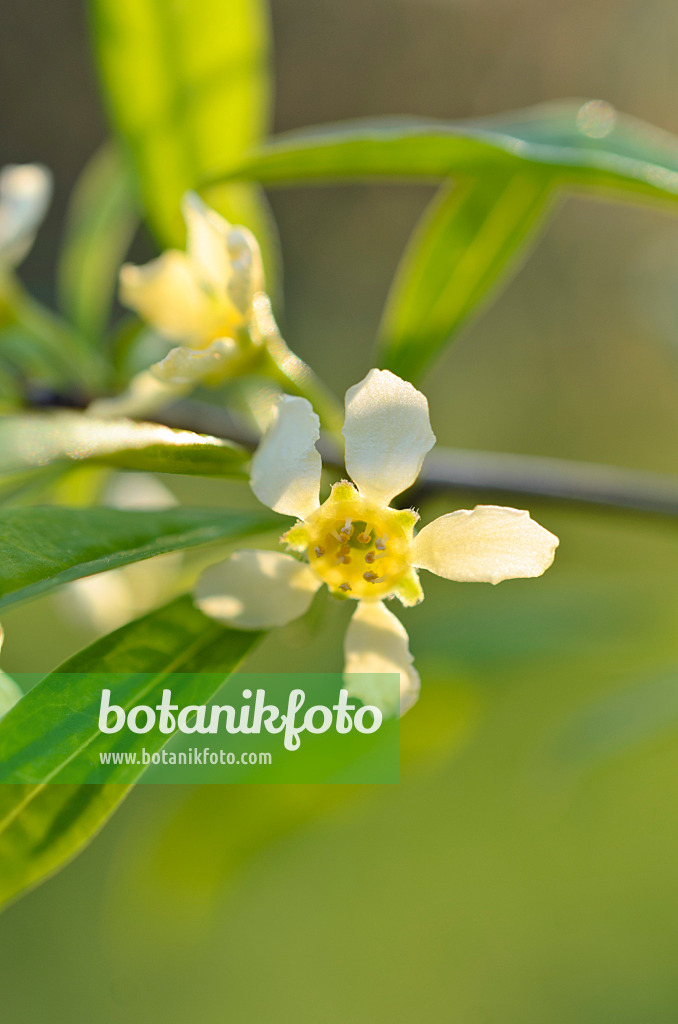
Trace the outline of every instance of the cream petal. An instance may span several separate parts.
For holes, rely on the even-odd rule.
[[[182,210],[187,227],[187,252],[201,279],[210,285],[221,301],[225,301],[232,307],[235,318],[248,318],[251,312],[253,295],[264,288],[263,266],[259,246],[253,234],[245,227],[232,225],[224,218],[205,204],[195,193],[189,192],[183,197]]]
[[[0,670],[0,719],[13,706],[21,699],[23,693],[11,677]],[[4,633],[1,625],[0,628],[0,649],[4,640]]]
[[[274,410],[271,422],[252,460],[251,485],[253,492],[260,501],[277,512],[303,519],[318,507],[322,464],[320,455],[315,447],[320,431],[319,419],[309,402],[304,398],[282,395]]]
[[[426,569],[448,579],[461,582],[488,582],[494,584],[506,579],[541,576],[552,563],[559,541],[557,537],[532,520],[528,511],[496,506],[476,506],[472,511],[461,510],[442,516],[423,528],[414,540],[411,550],[411,561],[414,566]]]
[[[118,395],[94,400],[87,408],[87,413],[92,416],[104,419],[121,417],[140,418],[153,414],[171,402],[188,394],[192,387],[191,383],[166,382],[161,380],[150,369],[142,371],[131,380],[126,390]]]
[[[419,676],[413,666],[413,659],[409,649],[407,632],[396,616],[388,610],[382,602],[363,602],[358,603],[346,633],[344,680],[349,693],[366,703],[376,705],[386,715],[398,713],[403,714],[415,703],[419,695],[420,681]],[[384,673],[400,673],[399,696],[393,693],[393,685],[382,678]]]
[[[231,271],[227,242],[228,235],[232,229],[230,223],[204,203],[196,193],[189,192],[184,195],[182,202],[182,212],[187,228],[187,254],[196,269],[199,278],[210,286],[221,296],[225,295]]]
[[[232,229],[227,240],[231,271],[228,283],[228,297],[240,314],[247,319],[251,318],[253,298],[255,294],[263,291],[265,283],[261,253],[255,237],[246,227],[239,226]]]
[[[24,695],[13,679],[0,670],[0,718],[10,710]]]
[[[52,192],[52,178],[48,169],[38,164],[9,165],[0,170],[0,266],[12,268],[22,260],[32,245],[37,229],[45,216]]]
[[[194,349],[181,346],[172,349],[162,360],[150,367],[150,372],[160,381],[172,384],[194,384],[213,374],[227,374],[230,366],[238,357],[240,353],[239,347],[236,342],[229,338],[218,338],[202,349]]]
[[[227,559],[208,568],[199,579],[194,592],[196,604],[203,613],[219,621],[240,629],[263,629],[284,625],[305,613],[321,583],[319,577],[305,564],[286,554],[270,551],[241,550],[234,553]]]
[[[137,312],[141,318],[152,325],[166,337],[175,340],[192,341],[195,345],[208,340],[220,331],[221,318],[216,304],[200,286],[191,263],[186,254],[173,250],[169,250],[143,266],[123,265],[120,274],[120,298],[122,303]]]
[[[428,404],[425,396],[411,385],[390,372],[372,369],[362,381],[347,391],[345,402],[346,414],[343,432],[346,442],[345,466],[364,497],[385,505],[414,482],[418,475],[425,456],[435,443],[435,437],[430,426]]]

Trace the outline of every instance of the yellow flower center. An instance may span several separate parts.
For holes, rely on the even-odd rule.
[[[309,564],[333,592],[357,599],[381,599],[388,595],[409,569],[408,557],[411,535],[403,525],[403,513],[389,508],[380,508],[364,500],[355,492],[357,497],[344,500],[329,499],[305,520],[309,541],[308,552]]]

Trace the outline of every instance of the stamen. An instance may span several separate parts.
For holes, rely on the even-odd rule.
[[[351,563],[351,558],[350,556],[339,553],[337,556],[338,563],[349,564]]]
[[[316,558],[320,558],[325,555],[325,549],[319,545],[315,547],[314,551]]]
[[[365,561],[370,564],[374,563],[375,560],[377,556],[375,552],[371,551],[373,552],[368,552],[365,556]]]
[[[376,573],[369,571],[363,574],[363,579],[367,582],[371,583],[375,583],[379,581],[379,577]]]
[[[388,535],[384,535],[384,536],[375,540],[375,547],[379,550],[383,551],[386,547],[386,543],[388,539]]]
[[[361,543],[369,543],[371,538],[372,530],[367,528],[367,523],[365,531],[358,535],[357,540]]]
[[[346,519],[344,526],[338,531],[346,538],[350,538],[352,531],[352,521],[350,517]]]
[[[349,583],[347,582],[343,582],[343,583],[339,585],[338,589],[339,589],[345,592],[351,591],[352,589]]]

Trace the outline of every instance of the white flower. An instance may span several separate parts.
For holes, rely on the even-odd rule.
[[[250,354],[257,341],[256,332],[250,332],[257,297],[264,287],[263,265],[259,246],[253,234],[245,227],[232,225],[208,206],[194,193],[188,192],[181,203],[187,230],[187,252],[169,250],[143,266],[125,264],[120,271],[120,299],[166,339],[179,343],[165,358],[133,378],[126,393],[116,397],[97,400],[88,410],[96,416],[123,415],[131,416],[152,412],[174,398],[187,393],[200,381],[217,383],[236,371],[239,363]]]
[[[397,710],[383,691],[383,673],[400,673],[400,713],[408,709],[417,699],[421,681],[413,666],[405,628],[383,602],[396,596],[407,607],[424,599],[417,570],[422,568],[453,581],[498,583],[503,579],[540,576],[552,563],[559,539],[532,520],[527,511],[491,505],[456,511],[436,519],[415,535],[416,511],[391,509],[389,502],[415,482],[427,452],[435,445],[426,399],[416,388],[387,371],[374,370],[346,393],[344,435],[346,443],[345,466],[352,479],[335,484],[327,501],[319,503],[321,460],[315,444],[319,437],[319,421],[307,399],[283,395],[252,462],[251,486],[258,499],[276,511],[299,520],[280,539],[303,559],[271,551],[240,551],[208,569],[197,583],[196,603],[207,615],[238,628],[253,629],[282,625],[303,614],[323,582],[336,595],[358,601],[345,638],[345,670],[347,686],[354,696],[379,705],[386,714]]]
[[[23,696],[22,692],[12,678],[0,670],[0,718],[10,710]],[[4,637],[4,631],[0,625],[0,649],[2,648]]]
[[[44,166],[36,164],[9,165],[0,170],[0,274],[7,273],[21,262],[32,246],[37,230],[45,215],[51,198],[52,186],[51,174]]]

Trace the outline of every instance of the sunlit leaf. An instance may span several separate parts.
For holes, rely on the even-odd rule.
[[[270,93],[268,61],[268,16],[264,0],[180,0],[165,4],[150,0],[90,0],[91,20],[107,104],[115,126],[131,156],[149,222],[162,245],[183,245],[183,231],[178,204],[186,189],[195,188],[206,174],[234,164],[268,132]],[[270,227],[258,191],[241,184],[211,189],[205,199],[233,222],[247,224],[264,243]]]
[[[51,779],[48,784],[6,784],[0,786],[0,903],[4,903],[59,869],[82,849],[102,827],[129,790],[129,774],[124,785],[116,782],[116,766],[111,766],[111,783],[74,785],[59,782],[74,742],[98,761],[98,749],[111,749],[111,737],[98,732],[98,717],[93,711],[101,697],[100,679],[87,690],[87,681],[81,678],[78,692],[63,694],[63,677],[55,673],[45,678],[16,705],[0,723],[0,763],[4,764],[21,749],[40,748],[40,776]],[[186,682],[194,700],[202,680],[218,688],[262,635],[225,629],[200,614],[185,597],[108,635],[62,665],[58,673],[117,673],[117,679],[131,686],[135,678],[144,689],[143,702],[158,703],[168,673],[186,673]],[[148,750],[159,749],[169,737],[159,733],[144,738]],[[181,700],[179,677],[173,676],[174,695]],[[149,678],[139,673],[154,673],[153,689],[149,691]],[[197,694],[204,703],[213,695],[213,691]],[[129,745],[129,735],[118,742]],[[188,673],[211,673],[190,677]]]
[[[35,596],[62,583],[165,553],[220,541],[232,541],[274,528],[277,522],[270,514],[250,511],[228,512],[182,508],[143,512],[101,508],[83,508],[37,507],[0,509],[0,607]]]
[[[492,293],[525,250],[539,222],[544,220],[551,195],[550,178],[524,168],[519,171],[483,173],[466,183],[444,187],[431,204],[411,239],[392,287],[381,325],[381,357],[378,362],[408,380],[415,380],[451,336]]]
[[[222,176],[224,180],[234,176],[274,184],[391,178],[432,180],[499,169],[518,170],[528,165],[550,175],[554,187],[573,188],[610,189],[640,200],[655,199],[678,205],[678,140],[651,127],[619,118],[617,131],[604,138],[592,139],[583,133],[572,111],[565,120],[559,113],[556,128],[550,123],[548,110],[541,115],[515,114],[516,128],[511,121],[491,121],[450,123],[417,119],[385,119],[345,122],[278,136],[254,153],[236,172],[230,171]]]
[[[228,441],[183,430],[175,430],[160,424],[118,420],[102,420],[72,412],[49,413],[8,416],[0,419],[0,475],[29,471],[56,463],[79,463],[93,461],[131,469],[206,476],[244,477],[244,466],[250,454],[240,446]]]
[[[59,265],[58,288],[61,309],[74,325],[93,342],[99,341],[109,315],[117,284],[118,271],[134,233],[138,219],[129,167],[116,146],[108,143],[98,151],[85,167],[71,197]]]

